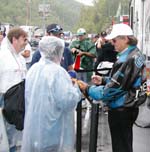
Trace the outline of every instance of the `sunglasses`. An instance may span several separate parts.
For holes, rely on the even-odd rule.
[[[120,39],[124,39],[126,37],[124,36],[118,36],[115,38],[111,40],[113,41],[111,42],[116,43],[117,39],[119,38]]]
[[[116,39],[112,39],[112,42],[115,43],[116,43]]]

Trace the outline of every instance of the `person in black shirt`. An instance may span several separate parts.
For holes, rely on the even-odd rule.
[[[104,38],[108,35],[107,34],[104,30],[104,32],[101,32],[101,36],[100,37],[97,41],[96,46],[97,55],[97,59],[95,63],[95,67],[94,65],[96,72],[96,74],[100,74],[97,72],[97,68],[100,62],[101,63],[103,61],[108,61],[114,63],[116,61],[117,53],[115,50],[113,45],[107,40]]]

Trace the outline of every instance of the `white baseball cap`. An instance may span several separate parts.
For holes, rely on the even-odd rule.
[[[81,35],[85,35],[86,34],[86,30],[83,28],[79,28],[77,31],[77,35],[80,36]]]
[[[121,23],[119,24],[115,24],[113,25],[111,33],[105,37],[105,38],[109,40],[110,39],[112,39],[118,36],[129,36],[133,35],[133,31],[132,31],[131,27],[126,24]]]

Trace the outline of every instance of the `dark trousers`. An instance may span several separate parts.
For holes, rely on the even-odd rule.
[[[139,109],[137,108],[130,108],[126,109],[110,110],[108,113],[108,120],[110,131],[112,143],[112,148],[113,152],[133,152],[133,146],[132,148],[133,138],[133,125],[138,115]]]

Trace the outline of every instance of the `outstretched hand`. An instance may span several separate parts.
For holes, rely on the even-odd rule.
[[[83,81],[79,80],[77,80],[77,83],[79,87],[82,92],[86,92],[84,91],[88,88],[88,84]]]
[[[100,85],[102,82],[102,77],[97,75],[94,75],[90,78],[92,79],[92,83],[96,85]]]

